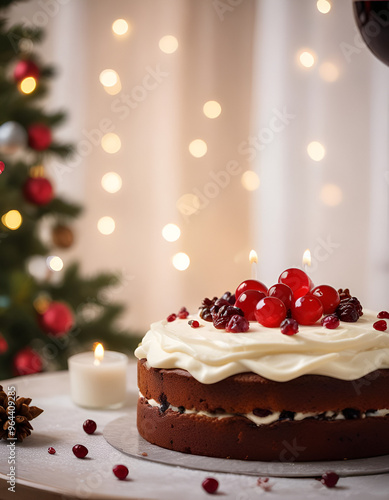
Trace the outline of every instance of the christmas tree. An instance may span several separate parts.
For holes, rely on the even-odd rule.
[[[81,277],[78,263],[73,263],[62,270],[60,281],[53,278],[64,262],[55,254],[71,246],[73,242],[72,220],[80,214],[81,208],[56,196],[53,182],[47,175],[45,166],[52,156],[65,160],[72,155],[72,145],[57,142],[52,131],[66,118],[63,112],[50,113],[45,111],[42,102],[48,91],[48,83],[54,75],[54,69],[45,65],[32,49],[42,40],[43,30],[19,25],[7,27],[6,10],[14,1],[0,0],[0,240],[0,379],[12,376],[66,368],[66,361],[70,354],[83,350],[89,350],[95,341],[101,341],[106,348],[131,353],[138,338],[116,328],[115,322],[123,309],[123,305],[109,302],[106,291],[119,282],[120,277],[111,273],[100,274],[87,279]],[[42,223],[50,229],[51,237],[48,242],[42,235]]]

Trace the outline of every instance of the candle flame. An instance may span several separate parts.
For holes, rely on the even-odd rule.
[[[303,255],[303,265],[306,266],[310,267],[311,265],[311,253],[309,249],[306,249]]]
[[[101,343],[97,343],[94,348],[94,358],[95,356],[94,364],[97,365],[103,360],[104,356],[104,348],[102,344]]]
[[[251,264],[256,263],[258,262],[258,258],[257,253],[253,250],[251,250],[249,256],[250,265]]]

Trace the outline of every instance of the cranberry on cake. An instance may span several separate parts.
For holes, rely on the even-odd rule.
[[[266,461],[303,461],[349,459],[389,454],[389,333],[385,327],[389,314],[384,311],[378,314],[364,310],[357,299],[346,290],[337,291],[328,285],[314,287],[308,276],[299,269],[288,269],[282,273],[277,284],[269,288],[255,280],[248,280],[239,285],[235,294],[226,293],[220,298],[204,299],[198,315],[189,315],[185,308],[152,325],[135,352],[138,359],[138,382],[140,394],[138,402],[137,423],[140,435],[151,443],[176,451],[214,457]]]

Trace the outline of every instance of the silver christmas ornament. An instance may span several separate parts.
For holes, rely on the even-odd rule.
[[[13,121],[8,121],[0,126],[0,153],[7,154],[13,154],[22,148],[26,147],[28,138],[26,130],[18,123]]]

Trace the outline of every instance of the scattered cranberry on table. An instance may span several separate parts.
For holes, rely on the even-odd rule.
[[[87,419],[83,424],[83,428],[86,433],[89,434],[93,434],[96,430],[97,426],[95,422],[93,420]]]
[[[53,455],[54,453],[55,455],[56,451],[53,447],[49,447],[48,449],[48,453]]]
[[[167,318],[168,323],[169,322],[172,322],[176,320],[177,316],[175,313],[170,314]]]
[[[202,486],[205,491],[210,494],[214,494],[217,491],[219,484],[217,480],[209,477],[210,478],[206,478],[202,483]]]
[[[72,450],[75,456],[80,459],[85,458],[88,453],[88,449],[83,445],[78,444],[74,446],[73,446]]]
[[[129,473],[129,471],[127,467],[123,465],[116,465],[112,470],[115,476],[120,480],[125,480],[127,477]]]
[[[329,488],[331,488],[335,487],[339,479],[339,476],[335,472],[329,471],[325,473],[324,473],[321,478],[321,483]]]
[[[189,315],[189,313],[186,307],[183,307],[179,310],[178,314],[178,318],[181,319],[186,319]]]
[[[383,319],[381,318],[388,319],[389,319],[389,312],[387,311],[382,311],[377,314],[377,318]]]
[[[200,323],[196,320],[189,320],[188,323],[192,328],[198,328],[200,327]]]

